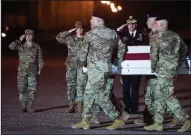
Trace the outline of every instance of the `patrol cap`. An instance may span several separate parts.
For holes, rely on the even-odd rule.
[[[25,29],[25,34],[28,35],[34,35],[34,31],[30,29]]]
[[[127,24],[132,24],[130,23],[134,24],[132,23],[137,23],[137,20],[132,17],[134,16],[129,16],[129,19],[127,20]]]
[[[166,20],[168,19],[164,16],[158,16],[155,21]]]
[[[147,13],[147,18],[157,17],[159,16],[155,13],[149,13],[148,15]]]
[[[84,26],[84,22],[82,21],[78,21],[75,23],[75,27],[78,28],[82,28],[83,30]]]
[[[92,16],[100,18],[104,20],[105,20],[105,16],[104,13],[97,11],[93,11],[92,14]]]

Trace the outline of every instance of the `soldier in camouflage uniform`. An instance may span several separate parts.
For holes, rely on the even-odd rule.
[[[113,49],[116,47],[118,48],[118,63],[116,64],[120,64],[123,59],[125,48],[124,44],[122,42],[115,31],[106,27],[105,27],[102,13],[97,12],[93,12],[92,18],[90,21],[92,30],[91,30],[87,33],[86,34],[84,38],[83,47],[81,51],[80,59],[79,64],[80,62],[82,66],[87,60],[88,75],[88,79],[84,95],[84,106],[83,115],[82,113],[83,118],[82,121],[76,124],[71,124],[72,128],[78,128],[89,129],[90,127],[90,122],[92,115],[93,111],[92,113],[93,106],[98,105],[108,116],[114,120],[115,120],[113,124],[112,125],[107,127],[107,129],[112,130],[113,130],[125,124],[123,122],[129,118],[129,114],[128,114],[123,111],[120,115],[120,112],[116,110],[115,106],[112,103],[110,99],[111,95],[111,90],[108,91],[106,88],[108,81],[109,74],[111,67],[111,61]]]
[[[42,53],[42,51],[39,45],[38,44],[33,42],[34,35],[34,31],[29,29],[25,29],[25,34],[21,36],[19,40],[13,41],[9,46],[10,49],[13,50],[18,50],[19,58],[19,62],[17,79],[19,94],[19,99],[22,107],[22,111],[25,112],[33,112],[32,106],[34,101],[37,87],[38,77],[44,64]],[[26,42],[24,43],[22,43],[22,42],[24,38],[26,38]]]
[[[156,82],[157,81],[155,88],[154,95],[154,102],[152,106],[154,109],[154,119],[155,123],[149,126],[145,126],[144,129],[148,130],[152,130],[163,131],[163,125],[162,125],[166,108],[168,108],[173,112],[176,117],[180,121],[184,122],[183,126],[177,131],[179,132],[183,132],[187,131],[190,127],[191,120],[190,122],[189,117],[189,116],[182,108],[179,101],[173,96],[174,88],[174,79],[176,78],[178,70],[186,56],[187,50],[187,48],[182,39],[175,33],[167,29],[168,24],[167,20],[163,18],[157,17],[154,27],[154,30],[159,32],[157,40],[155,41],[157,45],[153,46],[152,46],[150,54],[151,60],[151,70],[154,74],[155,71],[157,76]]]
[[[146,106],[145,107],[145,111],[146,109],[151,113],[149,114],[145,114],[148,115],[153,114],[155,109],[153,106],[154,97],[154,93],[155,87],[157,83],[157,77],[154,75],[148,75],[150,76],[146,76],[146,83],[145,98],[145,102]],[[156,42],[159,33],[158,32],[153,30],[153,25],[154,27],[155,20],[157,17],[157,15],[152,13],[147,15],[148,19],[147,20],[147,25],[150,30],[151,28],[151,32],[149,33],[149,37],[150,45],[153,46],[157,45]],[[148,118],[150,117],[145,117],[144,114],[146,112],[143,112],[144,119],[137,119],[133,122],[136,124],[141,125],[151,125],[153,121],[151,116],[150,121]],[[167,124],[172,127],[178,124],[179,121],[178,121],[175,116],[170,123]],[[171,115],[173,115],[172,111],[168,108],[166,108],[166,112],[170,114]],[[153,48],[152,46],[151,48]]]
[[[114,84],[115,75],[112,73],[115,73],[117,70],[117,66],[116,68],[117,62],[117,48],[115,49],[114,50],[112,57],[112,68],[111,75],[109,75],[109,77],[107,79],[106,91],[110,91],[110,97],[111,101],[115,106],[118,111],[121,111],[122,107],[123,108],[122,104],[117,102],[115,95],[113,92]],[[101,123],[100,121],[100,117],[99,117],[102,110],[100,106],[98,104],[94,104],[94,106],[92,108],[93,115],[91,119],[91,123],[96,124],[97,124],[97,125]]]
[[[66,111],[70,113],[75,112],[75,106],[77,103],[77,112],[82,112],[83,100],[83,95],[85,87],[87,80],[87,75],[83,73],[82,69],[77,63],[80,53],[79,53],[82,46],[82,42],[84,39],[83,31],[84,25],[85,24],[81,21],[77,21],[75,24],[75,28],[68,31],[61,32],[56,36],[56,40],[60,43],[64,43],[68,48],[68,56],[65,63],[67,69],[66,74],[67,88],[67,92],[69,103],[69,107]],[[76,34],[74,35],[70,34],[74,31],[76,31]]]
[[[153,114],[155,110],[154,105],[154,94],[155,88],[158,82],[157,83],[157,78],[154,74],[153,76],[148,76],[147,79],[147,84],[145,92],[145,103],[147,106],[147,108],[151,114]],[[150,43],[151,47],[151,51],[152,53],[152,48],[156,48],[154,47],[157,46],[156,42],[158,38],[159,34],[159,32],[155,31],[156,32],[152,31],[151,32],[149,35]],[[173,119],[172,122],[169,123],[169,126],[174,126],[178,123],[177,119]],[[167,112],[171,115],[173,115],[172,111],[167,107],[166,106],[165,112]],[[156,20],[156,17],[155,18]]]

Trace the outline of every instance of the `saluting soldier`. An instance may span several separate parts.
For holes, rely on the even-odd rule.
[[[84,39],[84,22],[80,21],[77,21],[75,24],[75,28],[74,28],[70,30],[61,32],[56,36],[56,40],[60,43],[61,43],[65,44],[68,48],[68,56],[65,62],[66,68],[66,74],[67,88],[67,92],[69,103],[69,107],[67,110],[67,112],[71,113],[76,112],[82,112],[83,108],[83,95],[87,80],[87,75],[82,71],[82,67],[78,67],[80,66],[77,63],[78,58],[79,60],[80,55],[80,51],[82,47],[82,43]],[[72,34],[75,30],[76,34]],[[75,106],[77,105],[77,109],[74,108],[76,108]]]
[[[138,113],[139,109],[139,89],[141,77],[141,75],[121,75],[123,90],[123,102],[125,106],[125,108],[124,110],[129,113],[136,114]],[[130,16],[126,23],[127,24],[124,24],[118,28],[117,29],[118,32],[123,42],[125,43],[126,47],[126,52],[128,47],[129,46],[136,46],[145,44],[149,44],[147,43],[146,42],[146,35],[141,31],[137,29],[137,20],[132,17],[134,16]]]
[[[120,113],[111,102],[111,88],[107,89],[108,79],[112,64],[111,59],[112,61],[112,55],[114,48],[118,48],[117,62],[117,66],[122,62],[124,53],[125,51],[125,47],[121,40],[115,31],[106,27],[104,23],[104,15],[99,12],[93,12],[92,17],[90,21],[91,25],[91,31],[87,32],[84,38],[83,47],[81,51],[80,59],[79,63],[83,66],[87,60],[87,65],[88,73],[87,71],[88,79],[84,95],[84,103],[83,118],[81,122],[74,124],[72,124],[72,128],[78,128],[89,129],[92,116],[93,112],[92,111],[95,105],[99,106],[114,122],[112,125],[107,127],[107,129],[112,130],[120,127],[125,124],[125,120],[129,119],[129,114],[124,112]]]
[[[40,74],[44,64],[42,52],[41,48],[38,44],[33,41],[34,37],[34,31],[30,29],[26,29],[24,35],[20,36],[20,39],[18,40],[13,41],[9,46],[10,49],[13,50],[17,50],[19,55],[19,62],[17,79],[19,94],[19,98],[23,112],[32,112],[34,111],[32,107],[34,101],[37,88],[38,77]],[[26,39],[26,42],[24,43],[21,42],[25,39]]]

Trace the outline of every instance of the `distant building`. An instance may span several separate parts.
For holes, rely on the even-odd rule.
[[[43,30],[60,30],[66,28],[70,28],[74,27],[74,23],[78,20],[82,20],[89,24],[89,22],[94,5],[94,1],[68,1],[52,0],[50,1],[30,1],[26,2],[24,1],[20,2],[8,1],[3,1],[2,4],[2,21],[3,25],[7,25],[11,27],[18,28],[16,27],[20,28],[31,27]],[[9,10],[7,9],[9,6]]]

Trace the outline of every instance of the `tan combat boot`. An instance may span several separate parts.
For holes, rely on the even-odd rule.
[[[78,103],[77,101],[77,109],[76,107],[75,111],[81,113],[83,112],[83,101],[79,101]]]
[[[126,113],[123,109],[120,115],[117,119],[115,119],[114,123],[107,127],[105,127],[109,130],[116,130],[116,129],[121,127],[125,125],[125,120],[126,122],[129,118],[130,116],[127,112]]]
[[[28,112],[34,112],[34,109],[32,108],[34,100],[33,102],[33,100],[29,100],[28,103],[28,109],[27,107]]]
[[[144,126],[144,129],[150,131],[155,131],[153,130],[159,131],[163,131],[163,125],[155,122],[154,124],[148,126]]]
[[[116,130],[116,129],[121,127],[125,125],[125,122],[121,119],[117,119],[113,121],[115,122],[113,123],[109,126],[106,127],[106,129],[111,130]]]
[[[191,129],[191,120],[186,120],[181,128],[176,131],[180,132],[185,132]]]
[[[20,101],[21,104],[21,108],[22,112],[27,112],[27,102],[25,101]]]
[[[75,113],[75,102],[72,102],[69,106],[67,110],[65,111],[68,113]]]
[[[90,118],[83,118],[83,120],[81,122],[74,124],[71,125],[72,128],[77,129],[83,128],[84,129],[90,129]]]

